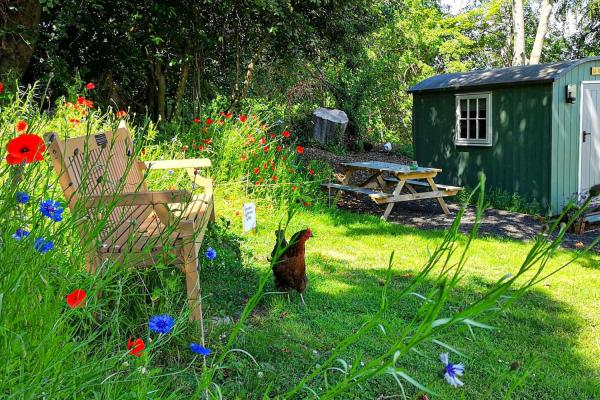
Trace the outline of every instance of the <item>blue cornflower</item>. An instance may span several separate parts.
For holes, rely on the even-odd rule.
[[[20,228],[15,231],[15,232],[12,236],[14,239],[18,241],[26,237],[30,234],[30,232],[24,229]]]
[[[174,173],[174,170],[170,169],[172,170],[168,170],[168,174],[171,175],[175,174]]]
[[[465,384],[457,377],[463,375],[464,371],[464,364],[453,364],[449,362],[448,353],[444,353],[440,355],[440,360],[444,365],[443,373],[446,380],[451,386],[456,387],[462,386]]]
[[[206,258],[212,261],[212,260],[216,259],[217,255],[217,253],[215,249],[211,247],[209,247],[206,252],[205,254]]]
[[[54,245],[52,241],[50,240],[46,240],[43,238],[36,238],[34,245],[35,250],[43,254],[53,249]]]
[[[203,356],[207,356],[211,354],[212,352],[211,350],[199,344],[192,342],[190,345],[190,350],[194,353],[199,354]]]
[[[168,313],[163,315],[157,315],[150,318],[149,324],[149,328],[156,333],[162,334],[166,334],[170,332],[174,325],[174,320]]]
[[[280,125],[284,124],[282,123],[284,122],[280,119],[278,119],[277,123]]]
[[[61,206],[59,202],[49,199],[40,202],[40,212],[45,216],[51,219],[56,222],[62,221],[62,214],[64,210]]]
[[[16,193],[16,199],[18,203],[25,204],[30,200],[30,196],[25,192],[20,191]]]

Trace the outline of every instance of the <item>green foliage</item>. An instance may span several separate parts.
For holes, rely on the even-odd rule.
[[[532,215],[538,215],[546,211],[542,209],[542,207],[538,201],[527,199],[517,193],[513,193],[497,188],[489,188],[486,192],[486,207]],[[472,190],[466,186],[465,190],[461,191],[457,196],[459,203],[464,204],[475,204],[473,199],[469,200],[468,193]]]

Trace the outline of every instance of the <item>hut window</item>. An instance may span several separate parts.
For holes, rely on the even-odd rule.
[[[491,127],[491,93],[486,92],[484,93],[476,93],[456,95],[456,130],[455,145],[478,146],[492,146]]]

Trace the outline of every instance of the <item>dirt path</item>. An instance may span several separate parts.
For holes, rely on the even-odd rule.
[[[484,215],[480,230],[480,235],[501,237],[519,240],[530,240],[543,229],[543,225],[539,218],[524,214],[494,209],[487,209]],[[447,216],[442,213],[441,209],[435,200],[423,200],[421,201],[397,204],[387,220],[392,223],[397,223],[422,229],[445,229],[449,227],[459,209],[458,205],[448,202],[451,215]],[[374,151],[356,154],[336,155],[320,149],[306,149],[305,154],[307,158],[326,161],[332,165],[338,177],[343,170],[340,164],[344,162],[374,160],[399,163],[407,163],[409,159],[393,154]],[[382,215],[385,207],[376,204],[365,197],[344,193],[341,197],[338,207],[352,211],[372,214],[378,216]],[[600,235],[600,229],[595,229],[583,235],[567,234],[563,243],[564,248],[577,248],[589,244]],[[475,217],[475,208],[469,207],[461,225],[461,231],[468,232],[472,227]],[[358,174],[351,181],[367,178]],[[594,248],[600,253],[600,244]]]

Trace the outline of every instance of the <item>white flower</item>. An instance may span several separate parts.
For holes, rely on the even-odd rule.
[[[448,353],[444,353],[440,355],[440,360],[444,365],[444,379],[452,386],[456,388],[465,384],[457,377],[463,375],[464,371],[464,364],[453,364],[449,362]]]

